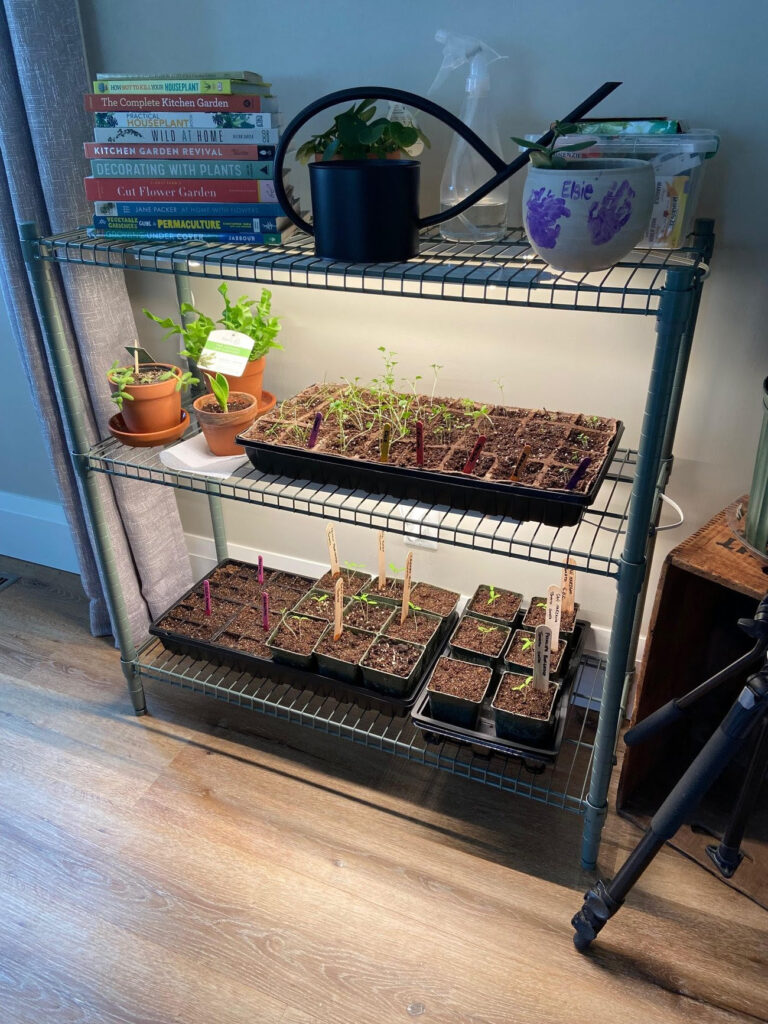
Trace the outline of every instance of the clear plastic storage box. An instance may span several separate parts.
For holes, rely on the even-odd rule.
[[[695,129],[687,132],[671,134],[572,135],[563,137],[563,143],[594,138],[595,146],[568,155],[569,159],[605,157],[651,160],[656,176],[656,188],[653,209],[648,231],[637,247],[676,249],[685,245],[686,237],[692,230],[706,160],[715,155],[719,146],[719,137],[713,130]],[[526,136],[533,141],[540,136]]]

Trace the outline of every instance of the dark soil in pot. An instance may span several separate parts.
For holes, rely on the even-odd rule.
[[[289,615],[285,616],[279,627],[269,638],[269,644],[271,648],[280,650],[306,656],[311,655],[318,640],[327,625],[326,621],[312,618]]]
[[[428,684],[428,691],[450,694],[464,700],[478,703],[482,701],[491,679],[491,670],[487,667],[445,657],[441,657],[438,661]]]
[[[361,630],[351,629],[344,629],[341,637],[337,640],[333,640],[333,627],[331,624],[315,647],[316,653],[353,665],[358,665],[375,638],[375,634]]]
[[[493,702],[494,709],[505,711],[509,713],[534,719],[545,720],[549,718],[554,700],[557,693],[557,685],[550,683],[547,691],[541,691],[533,687],[531,683],[525,685],[527,677],[521,674],[505,673]]]
[[[522,627],[533,631],[539,625],[545,624],[546,616],[546,597],[537,596],[532,598],[528,609],[522,621]],[[575,603],[573,613],[561,615],[560,633],[572,633],[579,608],[579,604]]]
[[[394,611],[394,606],[381,603],[376,603],[373,599],[367,602],[356,600],[353,596],[346,607],[344,613],[343,620],[346,625],[376,632],[381,630]]]
[[[427,646],[431,645],[439,630],[443,621],[441,617],[429,613],[409,611],[404,622],[400,624],[400,611],[396,611],[391,621],[384,631],[385,635],[391,637],[409,642]]]
[[[455,609],[460,596],[457,592],[453,592],[427,583],[419,583],[412,589],[410,599],[412,604],[425,611],[432,612],[443,617],[448,617]]]
[[[254,607],[245,607],[239,613],[227,626],[227,633],[258,639],[265,640],[271,631],[277,627],[282,616],[280,612],[270,609],[269,618],[269,625],[266,630],[263,625],[263,615],[262,610]]]
[[[298,588],[284,585],[281,579],[275,585],[265,586],[263,589],[269,596],[270,609],[277,611],[286,611],[292,609],[302,598],[306,593],[306,587]],[[301,614],[315,614],[314,610],[310,612],[305,611]]]
[[[174,612],[167,615],[158,623],[158,628],[190,639],[202,641],[210,641],[235,614],[240,610],[241,606],[226,601],[212,601],[211,615],[205,615],[204,606],[201,599],[200,603],[193,600],[193,606],[184,608],[183,617]],[[194,599],[195,595],[189,595]]]
[[[494,587],[492,594],[489,586],[482,585],[477,588],[469,606],[469,610],[484,617],[496,619],[509,623],[513,622],[519,611],[522,600],[522,594]]]
[[[357,570],[346,568],[342,568],[339,573],[344,580],[344,590],[345,596],[351,596],[360,592],[363,587],[371,578],[369,574]],[[334,576],[330,569],[314,584],[314,588],[322,591],[333,592],[338,576]]]
[[[457,447],[444,461],[442,467],[445,471],[454,472],[462,472],[472,452],[472,445]],[[481,477],[485,476],[489,472],[493,466],[495,461],[495,456],[486,454],[484,450],[478,459],[474,469],[472,471],[471,475]]]
[[[334,617],[334,600],[331,594],[313,588],[307,595],[302,598],[295,608],[295,613],[303,615],[308,615],[324,619],[327,621],[332,621]]]
[[[401,601],[404,587],[404,582],[402,578],[390,577],[386,577],[384,587],[380,588],[378,584],[378,576],[375,576],[370,583],[364,587],[364,593],[376,597],[380,597],[387,598],[391,600]]]
[[[465,615],[451,637],[450,642],[452,648],[480,655],[492,662],[499,658],[510,635],[510,629],[504,625],[492,623],[473,615]]]
[[[535,633],[526,630],[518,629],[513,635],[511,643],[505,655],[505,662],[510,665],[514,665],[532,672],[535,647]],[[553,676],[558,673],[564,657],[567,645],[566,640],[560,640],[556,651],[552,652],[550,656],[550,672]]]
[[[419,660],[422,653],[421,649],[410,644],[385,637],[380,637],[371,647],[362,664],[386,674],[405,677],[409,676]]]

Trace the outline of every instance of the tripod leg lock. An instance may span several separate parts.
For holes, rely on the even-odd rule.
[[[600,879],[585,895],[584,903],[581,910],[572,918],[572,925],[576,931],[573,939],[576,950],[585,951],[610,918],[617,912],[623,902],[615,900],[610,894],[604,882]]]

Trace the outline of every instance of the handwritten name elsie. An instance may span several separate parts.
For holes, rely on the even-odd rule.
[[[586,182],[567,179],[563,181],[561,192],[562,199],[581,199],[588,200],[593,196],[594,190],[593,184]]]

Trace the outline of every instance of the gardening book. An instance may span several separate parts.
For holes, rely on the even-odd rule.
[[[202,203],[221,202],[241,202],[246,203],[277,202],[273,181],[268,180],[236,179],[179,179],[169,180],[154,178],[103,178],[85,177],[86,198],[92,201],[101,200],[125,201]]]
[[[267,179],[273,179],[274,165],[272,161],[231,160],[190,160],[184,161],[162,160],[110,160],[92,159],[90,163],[92,175],[98,178],[112,177],[117,178],[154,178]]]
[[[101,127],[94,128],[94,141],[99,142],[158,142],[178,144],[220,144],[231,145],[235,144],[258,145],[266,144],[274,146],[277,140],[269,140],[269,130],[261,129],[201,128],[169,128],[147,127],[139,129],[135,128]]]
[[[279,204],[270,202],[260,203],[171,203],[132,202],[96,201],[94,205],[95,215],[106,218],[117,217],[121,218],[192,217],[278,218],[283,220],[283,211]]]
[[[108,230],[89,227],[87,233],[89,237],[131,239],[157,241],[209,241],[223,243],[272,244],[279,244],[282,239],[281,233],[265,233],[241,232],[237,233],[165,231],[150,231]]]
[[[182,217],[172,217],[161,215],[139,217],[135,216],[101,216],[97,214],[93,216],[93,227],[109,231],[126,231],[148,232],[165,231],[221,232],[230,233],[249,232],[267,234],[275,234],[291,222],[285,217],[221,217],[197,215]]]
[[[94,112],[108,112],[157,110],[164,112],[174,111],[231,112],[277,112],[277,99],[271,96],[249,95],[223,95],[134,93],[99,95],[89,93],[84,96],[85,109]]]
[[[96,77],[97,81],[128,80],[132,81],[143,80],[155,80],[160,79],[169,80],[210,79],[226,79],[247,81],[257,84],[265,84],[261,75],[251,71],[204,71],[195,73],[185,72],[164,72],[160,74],[132,73],[97,73]]]
[[[96,112],[94,116],[96,127],[151,128],[208,128],[253,129],[277,129],[280,124],[279,114],[250,112],[218,112],[146,110],[141,112],[132,111]],[[266,144],[275,144],[278,140],[276,131],[274,137],[261,140]]]
[[[159,159],[170,160],[241,160],[274,161],[276,146],[200,144],[108,143],[86,142],[83,148],[87,159],[116,159],[123,158],[135,160]]]
[[[178,93],[221,94],[254,93],[253,82],[228,78],[191,78],[169,79],[109,79],[98,79],[93,82],[93,91],[100,94],[133,93]],[[268,87],[269,83],[258,82],[264,87]]]

